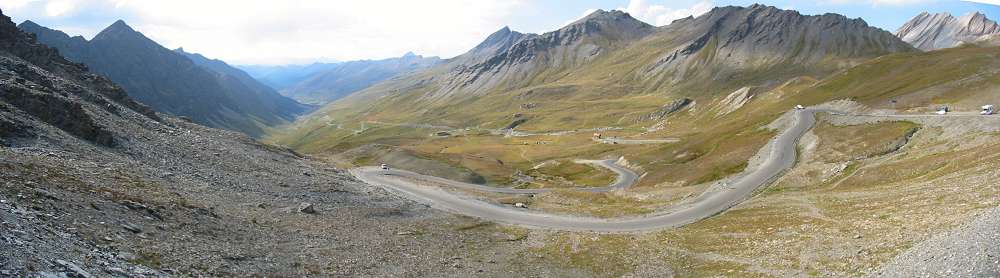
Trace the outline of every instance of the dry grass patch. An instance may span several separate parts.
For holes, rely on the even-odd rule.
[[[835,126],[823,120],[817,125],[813,131],[820,139],[818,149],[823,150],[817,154],[822,162],[833,162],[857,160],[883,155],[896,151],[904,145],[915,132],[919,131],[919,125],[911,122],[886,122],[871,124],[844,126]]]
[[[645,215],[655,211],[658,202],[640,199],[622,192],[595,193],[566,190],[557,190],[552,192],[535,195],[534,209],[542,210],[547,212],[608,218]]]
[[[606,169],[589,164],[577,163],[566,160],[560,160],[548,163],[540,167],[527,171],[526,174],[535,177],[535,181],[542,183],[547,188],[582,187],[602,187],[607,186],[616,180],[616,174]],[[538,187],[537,183],[531,187]]]

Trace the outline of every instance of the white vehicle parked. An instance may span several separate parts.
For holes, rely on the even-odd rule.
[[[380,165],[380,168],[383,170],[389,170],[389,169],[388,165],[383,163],[383,164]]]
[[[527,205],[523,203],[518,202],[517,204],[516,202],[514,206],[518,208],[527,208]]]
[[[795,108],[797,110],[803,110],[806,108],[802,105],[796,105]]]
[[[982,109],[980,114],[983,115],[992,115],[995,113],[994,109],[994,105],[985,105],[981,107]]]
[[[942,106],[938,108],[937,112],[935,112],[936,114],[941,115],[945,115],[949,112],[949,108],[946,106]]]

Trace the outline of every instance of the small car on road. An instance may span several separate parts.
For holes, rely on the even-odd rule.
[[[380,168],[383,170],[389,170],[389,169],[388,165],[383,163],[383,164],[380,165]]]
[[[802,105],[796,105],[795,108],[797,110],[803,110],[806,108]]]

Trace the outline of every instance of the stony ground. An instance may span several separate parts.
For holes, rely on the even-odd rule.
[[[178,129],[175,136],[148,137],[156,143],[139,145],[158,148],[130,148],[123,152],[105,150],[82,143],[76,146],[56,146],[33,143],[0,148],[0,166],[3,183],[0,189],[0,216],[4,229],[12,232],[0,235],[0,270],[5,275],[25,275],[30,273],[85,272],[99,276],[220,275],[272,274],[277,275],[413,275],[450,274],[460,276],[491,268],[488,260],[463,262],[468,255],[487,254],[507,238],[488,229],[457,231],[470,220],[454,218],[401,200],[358,183],[343,172],[290,154],[260,146],[241,136],[192,126]],[[492,261],[505,259],[502,255]]]
[[[287,150],[258,143],[241,134],[206,128],[183,120],[155,114],[131,100],[115,85],[65,60],[18,31],[7,18],[0,16],[0,245],[0,277],[42,276],[47,277],[240,276],[440,276],[505,275],[511,272],[552,276],[579,272],[557,268],[543,262],[525,263],[520,252],[526,248],[520,236],[502,227],[437,212],[356,181],[344,171]]]
[[[916,245],[887,264],[875,275],[883,277],[1000,277],[1000,207],[984,212],[973,221],[951,231],[942,233]]]

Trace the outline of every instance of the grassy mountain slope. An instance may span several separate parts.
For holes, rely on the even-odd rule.
[[[272,138],[278,142],[312,152],[344,150],[357,144],[337,144],[348,142],[364,143],[393,135],[354,136],[353,132],[365,121],[432,124],[456,127],[502,128],[516,121],[523,122],[516,129],[528,131],[551,131],[606,127],[610,126],[643,129],[657,124],[658,120],[646,116],[679,99],[690,98],[699,108],[743,87],[759,87],[756,91],[773,88],[792,78],[804,76],[817,78],[888,53],[916,51],[889,33],[869,26],[862,21],[837,15],[809,16],[765,6],[717,8],[700,17],[683,19],[658,29],[645,25],[620,12],[598,12],[557,31],[541,35],[522,35],[487,58],[467,58],[484,56],[476,49],[434,68],[380,84],[325,107]]]

